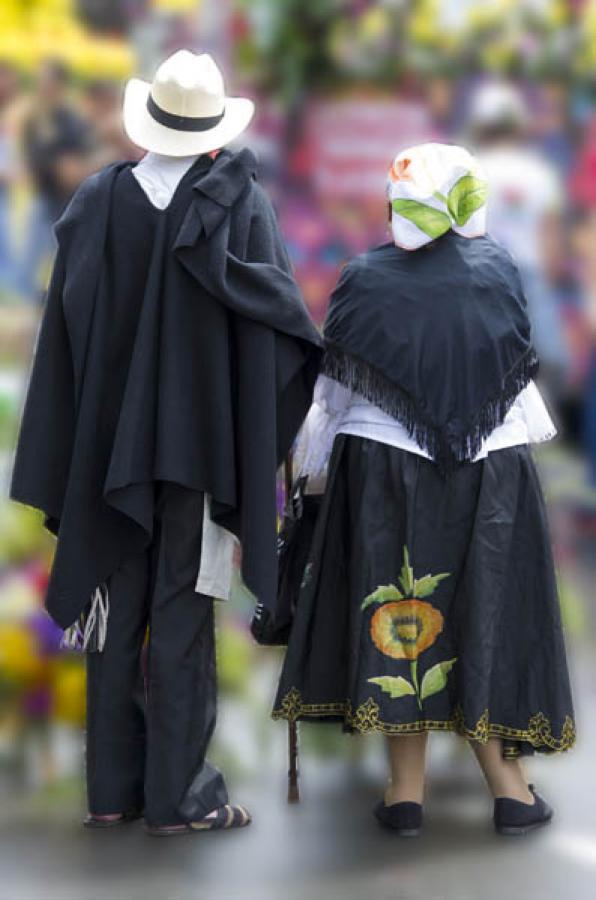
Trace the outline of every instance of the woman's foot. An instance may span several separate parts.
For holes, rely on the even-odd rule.
[[[98,814],[88,813],[83,822],[83,826],[87,828],[102,829],[118,826],[141,818],[143,814],[141,810],[132,810],[124,813],[119,813],[99,815]]]
[[[475,740],[470,742],[484,775],[485,779],[494,799],[499,798],[508,798],[524,804],[530,805],[534,804],[534,798],[528,787],[526,778],[519,759],[505,759],[503,755],[502,740],[498,738],[490,738],[485,744]]]
[[[533,785],[529,785],[529,792],[533,802],[524,802],[508,797],[495,797],[493,818],[495,828],[498,833],[504,835],[520,836],[539,827],[546,825],[552,820],[553,810],[535,790]]]
[[[227,804],[215,810],[206,816],[195,821],[173,825],[163,825],[153,826],[146,824],[145,829],[151,836],[173,836],[203,831],[226,830],[245,827],[251,823],[252,819],[250,814],[244,807]]]
[[[388,805],[381,800],[372,812],[380,825],[393,831],[401,837],[419,837],[423,821],[423,809],[421,804],[411,801],[402,801]]]

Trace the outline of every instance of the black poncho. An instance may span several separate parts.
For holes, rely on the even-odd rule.
[[[324,331],[326,346],[324,372],[349,387],[400,421],[445,473],[458,463],[475,458],[484,439],[501,423],[515,399],[537,370],[537,359],[532,347],[525,299],[517,270],[509,254],[489,236],[468,239],[450,232],[427,247],[412,253],[387,243],[356,258],[345,267],[330,304]]]
[[[213,520],[234,532],[242,542],[244,580],[262,603],[273,609],[276,595],[276,468],[289,448],[309,406],[319,360],[319,339],[294,282],[270,203],[254,179],[255,161],[250,152],[222,152],[215,161],[202,156],[182,179],[167,210],[153,209],[125,163],[111,166],[84,182],[57,226],[58,251],[33,368],[16,457],[11,497],[42,510],[58,541],[46,602],[49,612],[63,628],[74,622],[95,590],[128,555],[142,551],[152,539],[154,483],[168,480],[211,495]]]

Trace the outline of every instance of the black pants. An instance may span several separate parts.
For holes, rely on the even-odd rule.
[[[99,815],[144,808],[146,821],[152,825],[177,824],[199,818],[228,800],[223,776],[204,759],[216,721],[216,691],[213,600],[194,591],[200,559],[204,495],[165,482],[158,486],[153,544],[147,551],[126,561],[111,577],[108,585],[110,608],[104,651],[87,655],[87,787],[90,812]],[[148,626],[149,638],[146,660],[143,647]]]

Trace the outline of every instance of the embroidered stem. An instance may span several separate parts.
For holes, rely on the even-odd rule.
[[[410,661],[410,672],[413,684],[416,692],[416,696],[419,708],[422,709],[422,702],[421,702],[419,686],[417,671],[417,659],[415,659]]]

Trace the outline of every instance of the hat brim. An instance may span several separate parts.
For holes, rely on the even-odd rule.
[[[221,148],[236,138],[247,128],[254,114],[254,103],[248,98],[226,98],[224,115],[222,119],[214,128],[200,132],[178,131],[160,124],[150,114],[147,108],[147,101],[151,87],[150,83],[134,78],[126,84],[123,107],[123,120],[126,133],[132,142],[143,149],[160,154],[172,156],[185,156],[210,152]]]

